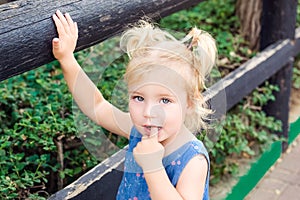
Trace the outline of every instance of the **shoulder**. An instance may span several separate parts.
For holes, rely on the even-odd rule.
[[[189,141],[189,142],[182,146],[171,154],[165,157],[163,161],[165,166],[172,165],[173,169],[175,167],[176,174],[177,178],[180,176],[181,172],[191,160],[195,157],[199,157],[203,158],[207,161],[208,165],[210,164],[209,157],[208,153],[202,142],[198,140],[192,140],[194,141]],[[180,163],[180,165],[174,165],[175,161]]]
[[[184,146],[186,146],[184,150],[183,157],[183,159],[185,159],[187,164],[195,157],[200,157],[207,161],[208,165],[210,164],[209,155],[207,150],[202,142],[203,141],[198,140],[194,140],[192,141],[191,141]]]
[[[185,198],[183,199],[201,199],[204,194],[207,180],[208,177],[209,163],[205,156],[202,154],[198,154],[191,159],[184,168],[179,178],[176,188],[180,194]]]
[[[206,188],[207,182],[209,178],[209,159],[208,154],[206,149],[201,141],[191,141],[189,147],[190,145],[189,152],[190,158],[184,167],[180,175],[177,183],[176,188],[185,199],[202,199],[198,197],[202,197]]]
[[[205,172],[205,178],[206,176],[207,171],[208,173],[210,163],[208,153],[205,147],[201,141],[197,140],[193,141],[191,141],[189,145],[190,147],[188,151],[187,150],[187,155],[188,159],[186,164],[184,168],[182,173],[185,173],[190,171],[191,169],[191,172],[195,172],[197,171],[203,173],[201,172]]]
[[[210,161],[208,152],[201,140],[191,141],[191,147],[192,147],[190,151],[192,151],[190,154],[190,159],[187,163],[185,169],[184,167],[183,173],[186,171],[192,170],[194,172],[201,172],[202,176],[204,173],[204,177],[207,177],[210,169]]]
[[[197,151],[197,153],[205,155],[205,157],[208,157],[208,153],[207,150],[202,141],[198,140],[193,140],[195,141],[191,141],[190,144],[193,148],[196,153]]]

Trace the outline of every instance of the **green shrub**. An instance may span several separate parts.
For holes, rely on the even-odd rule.
[[[76,133],[76,129],[74,125],[71,111],[72,99],[62,78],[61,70],[56,69],[54,65],[50,64],[40,68],[2,82],[0,85],[0,118],[1,122],[0,147],[1,160],[0,165],[0,199],[12,199],[20,197],[29,197],[33,198],[34,196],[47,197],[49,192],[55,192],[58,188],[56,183],[57,179],[62,179],[64,183],[69,183],[85,170],[93,166],[98,162],[91,156],[80,143],[79,148],[71,148],[60,153],[64,153],[64,168],[61,169],[60,163],[57,157],[59,153],[57,149],[57,142],[62,141],[65,145],[70,145],[78,143],[78,139],[74,138]]]
[[[219,131],[219,136],[216,141],[211,141],[209,137],[205,137],[204,141],[210,151],[211,165],[211,185],[217,183],[225,176],[231,175],[232,176],[238,175],[239,170],[237,160],[243,158],[252,158],[258,155],[273,142],[279,139],[274,133],[281,130],[281,121],[277,120],[272,117],[268,117],[262,110],[262,106],[266,105],[270,101],[275,101],[272,91],[279,91],[278,87],[270,85],[266,82],[264,86],[256,89],[252,94],[246,97],[237,105],[228,112],[225,119],[218,124],[216,124],[214,128]]]
[[[239,30],[240,24],[238,19],[235,13],[235,0],[211,0],[203,2],[196,6],[189,9],[180,11],[171,15],[160,20],[160,26],[165,29],[175,31],[187,33],[195,26],[210,33],[215,39],[218,47],[219,60],[227,61],[226,62],[221,66],[218,67],[224,67],[222,75],[224,75],[224,69],[231,71],[233,69],[251,57],[255,55],[248,47],[246,42],[239,34]],[[228,67],[222,66],[225,64]]]
[[[293,68],[292,82],[292,86],[296,89],[300,89],[300,56],[298,56],[295,60]]]

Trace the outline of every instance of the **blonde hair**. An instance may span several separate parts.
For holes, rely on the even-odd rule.
[[[188,102],[190,102],[193,108],[193,112],[189,112],[186,117],[185,124],[187,128],[194,132],[207,127],[206,121],[208,115],[213,112],[207,107],[202,94],[201,93],[205,87],[205,78],[210,72],[215,63],[217,55],[217,49],[214,40],[210,34],[204,31],[194,28],[181,40],[178,40],[167,32],[153,26],[154,25],[145,21],[141,20],[137,25],[124,32],[121,38],[120,45],[123,50],[127,53],[130,59],[125,74],[125,79],[128,85],[129,85],[137,81],[154,68],[149,66],[156,66],[163,62],[172,61],[185,63],[184,67],[182,75],[185,76],[187,94],[188,96]],[[190,66],[188,70],[186,66]]]

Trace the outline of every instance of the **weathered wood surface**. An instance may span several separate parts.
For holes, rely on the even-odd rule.
[[[261,23],[261,32],[260,47],[260,51],[277,41],[283,39],[293,39],[295,35],[296,21],[298,0],[263,0],[263,7]]]
[[[222,114],[222,111],[217,110],[224,110],[227,111],[258,86],[267,79],[273,75],[291,61],[290,59],[300,53],[300,29],[297,29],[296,34],[296,40],[291,40],[287,39],[278,42],[270,46],[250,60],[209,88],[209,92],[204,94],[208,100],[212,102],[212,108],[216,109],[218,113]],[[114,199],[122,176],[122,168],[125,154],[125,150],[121,150],[105,161],[96,166],[94,169],[84,175],[79,179],[64,189],[51,196],[49,200],[71,199],[74,200],[90,200],[103,199],[107,200]]]
[[[113,0],[109,1],[105,0],[66,0],[62,1],[26,0],[21,0],[11,3],[0,5],[0,81],[40,66],[54,60],[51,49],[51,39],[57,36],[54,24],[52,20],[52,15],[58,9],[64,13],[68,12],[78,24],[79,28],[79,39],[76,51],[89,47],[106,39],[122,31],[129,24],[135,22],[143,16],[147,16],[155,19],[166,16],[170,14],[197,4],[204,0]]]
[[[260,46],[262,50],[269,45],[279,40],[284,39],[294,39],[295,33],[297,10],[298,0],[263,0],[263,5],[261,35]],[[288,121],[289,111],[289,105],[292,76],[292,69],[293,63],[292,61],[288,64],[268,80],[272,84],[279,85],[280,91],[274,92],[275,100],[276,101],[268,103],[263,109],[268,116],[272,116],[282,121],[282,131],[275,133],[288,139],[289,125]],[[287,142],[283,142],[283,151],[285,151],[288,146]]]
[[[50,197],[48,200],[60,200],[64,199],[81,200],[97,200],[101,199],[106,200],[111,200],[115,199],[116,195],[123,173],[123,165],[126,151],[127,147],[119,151],[112,156],[105,160],[71,184],[62,190],[59,191]]]
[[[0,4],[3,4],[8,3],[16,0],[0,0]]]
[[[259,53],[253,58],[248,61],[222,79],[214,85],[209,88],[209,96],[210,101],[221,102],[221,100],[224,96],[224,91],[225,89],[226,101],[226,110],[228,110],[238,103],[242,98],[251,93],[254,89],[281,69],[286,65],[290,63],[293,57],[294,57],[300,53],[300,29],[297,29],[296,40],[285,39],[287,40],[282,40],[270,46],[263,51]],[[218,104],[212,104],[215,105],[214,109],[217,110],[223,109],[224,105]]]

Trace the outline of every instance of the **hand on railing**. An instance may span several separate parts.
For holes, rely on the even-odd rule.
[[[61,62],[65,59],[70,58],[70,56],[73,56],[73,53],[75,49],[78,37],[78,30],[77,23],[72,20],[71,16],[67,13],[64,16],[59,10],[53,15],[53,19],[55,23],[57,30],[58,34],[58,38],[54,38],[52,42],[53,48],[53,53],[55,58]]]

